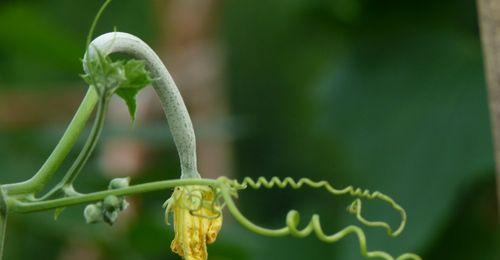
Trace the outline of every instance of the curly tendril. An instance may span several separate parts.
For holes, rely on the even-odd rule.
[[[189,211],[191,215],[208,219],[215,219],[219,218],[222,214],[221,210],[222,206],[217,198],[218,194],[216,190],[212,187],[202,186],[195,186],[195,188],[188,189],[178,200],[180,201],[179,206],[180,207]],[[207,198],[205,194],[215,194],[215,198]],[[206,209],[208,211],[205,213],[197,213],[199,212],[203,212],[202,209]]]
[[[403,230],[405,226],[407,218],[406,213],[403,208],[388,196],[377,191],[372,192],[351,186],[339,190],[334,188],[326,181],[313,181],[307,178],[302,178],[297,181],[289,177],[287,177],[281,180],[277,177],[273,177],[269,180],[264,177],[259,177],[256,181],[248,177],[245,177],[242,182],[221,177],[220,179],[227,183],[233,188],[237,190],[245,189],[248,187],[255,189],[259,189],[263,187],[269,189],[276,187],[281,189],[289,187],[295,189],[301,189],[304,185],[316,189],[324,189],[333,195],[348,195],[371,200],[375,199],[379,199],[387,203],[400,214],[401,218],[400,226],[394,231],[387,223],[378,221],[369,221],[362,216],[362,203],[360,199],[354,200],[347,209],[349,213],[355,215],[358,220],[366,226],[386,228],[388,236],[398,236]]]
[[[276,237],[290,235],[296,237],[302,238],[314,233],[319,240],[330,243],[336,242],[350,234],[353,233],[357,236],[361,253],[365,258],[380,258],[390,260],[398,260],[409,259],[418,260],[422,259],[417,255],[412,253],[405,253],[395,258],[383,251],[368,251],[366,237],[364,231],[359,227],[355,225],[350,225],[341,230],[336,233],[330,235],[325,233],[321,225],[319,214],[314,214],[311,219],[304,228],[299,229],[300,215],[298,211],[294,210],[289,211],[286,217],[286,226],[278,229],[271,229],[262,227],[255,224],[246,218],[239,210],[233,201],[233,197],[237,197],[237,191],[245,189],[249,187],[255,189],[268,188],[266,189],[277,188],[283,189],[289,187],[293,189],[299,189],[305,186],[317,189],[323,189],[334,195],[349,195],[356,198],[347,209],[349,213],[355,215],[358,221],[367,226],[372,227],[380,227],[386,229],[388,235],[394,237],[399,235],[404,229],[406,222],[406,214],[403,208],[388,196],[377,191],[373,192],[349,186],[343,189],[335,189],[327,181],[313,181],[307,178],[302,178],[297,181],[289,177],[282,179],[275,177],[270,178],[269,180],[264,177],[260,177],[255,180],[246,176],[241,182],[223,177],[217,179],[217,193],[213,203],[222,198],[230,213],[235,217],[238,222],[251,231],[262,235]],[[380,221],[371,221],[362,216],[362,203],[361,199],[378,199],[387,203],[401,215],[401,222],[398,228],[394,232],[388,223]]]
[[[114,223],[118,213],[126,208],[127,204],[123,196],[176,187],[172,197],[165,202],[165,220],[168,225],[168,213],[173,212],[175,236],[170,247],[173,251],[188,260],[206,260],[208,256],[206,245],[215,242],[223,221],[222,208],[226,207],[239,223],[251,231],[261,235],[277,237],[289,235],[300,238],[308,236],[314,233],[319,240],[331,243],[338,241],[352,233],[357,236],[362,255],[368,258],[399,259],[421,259],[417,255],[410,253],[403,254],[395,258],[383,251],[368,251],[365,232],[357,225],[350,225],[336,233],[328,234],[324,232],[318,214],[314,214],[305,227],[299,229],[300,215],[296,210],[289,211],[286,217],[286,227],[271,229],[259,226],[250,221],[238,210],[233,199],[238,197],[238,192],[249,187],[255,189],[288,188],[299,189],[305,186],[318,189],[323,189],[333,195],[348,195],[356,198],[347,209],[364,226],[384,228],[389,236],[398,236],[404,229],[407,217],[404,209],[389,197],[377,191],[373,192],[349,186],[343,189],[335,189],[326,181],[316,182],[306,178],[298,179],[273,177],[269,180],[263,177],[257,179],[245,178],[241,182],[223,177],[216,179],[201,179],[197,167],[195,134],[190,117],[183,100],[175,83],[159,57],[149,46],[140,39],[127,33],[115,32],[102,35],[90,42],[98,19],[111,0],[106,0],[93,22],[87,40],[87,47],[83,62],[85,73],[82,77],[91,87],[65,133],[51,155],[34,176],[24,182],[0,185],[0,260],[2,256],[2,250],[7,212],[25,213],[53,209],[59,209],[76,204],[93,203],[85,208],[84,215],[88,222],[104,221],[110,224]],[[170,131],[179,154],[181,173],[180,179],[158,181],[129,186],[128,179],[116,179],[111,181],[107,190],[84,194],[74,191],[73,183],[95,147],[104,122],[104,116],[110,96],[115,93],[126,101],[133,118],[135,110],[135,95],[149,83],[153,84],[169,123]],[[38,198],[35,196],[45,188],[75,143],[97,102],[99,106],[93,129],[85,145],[73,165],[60,182],[45,195]],[[362,214],[362,199],[372,200],[377,199],[386,202],[401,215],[401,224],[394,230],[387,222],[367,220]],[[113,61],[108,55],[118,53],[129,55],[133,59]]]

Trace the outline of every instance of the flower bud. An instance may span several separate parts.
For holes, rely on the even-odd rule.
[[[113,211],[118,210],[121,208],[122,200],[120,199],[116,196],[112,195],[108,195],[103,201],[103,206],[106,211]]]
[[[115,223],[118,217],[118,211],[116,210],[114,211],[105,211],[103,215],[103,219],[107,224],[112,225]]]
[[[126,178],[116,178],[110,181],[108,188],[109,189],[119,189],[129,187],[130,183],[130,178],[128,177],[124,177]]]
[[[121,201],[119,210],[122,211],[126,209],[127,207],[128,209],[129,204],[126,199],[121,198]]]
[[[87,223],[96,223],[102,221],[102,209],[98,206],[94,204],[90,204],[89,206],[88,204],[84,210],[84,216],[86,220]]]

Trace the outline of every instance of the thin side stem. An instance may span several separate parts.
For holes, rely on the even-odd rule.
[[[1,214],[0,212],[0,260],[3,259],[3,252],[5,241],[5,236],[7,232],[7,214],[2,212]]]
[[[95,148],[104,125],[105,113],[107,111],[108,99],[103,97],[99,102],[97,110],[96,116],[93,127],[85,144],[82,150],[75,161],[70,168],[61,181],[52,189],[43,196],[38,199],[40,200],[44,200],[62,191],[67,187],[70,187],[81,171]]]
[[[65,132],[57,145],[51,154],[36,174],[28,180],[20,183],[7,184],[2,186],[7,195],[11,195],[36,193],[42,190],[49,181],[53,175],[58,169],[73,147],[78,139],[86,123],[91,115],[98,100],[97,94],[93,88],[89,88],[85,97]]]
[[[88,160],[98,141],[100,135],[102,131],[104,125],[105,113],[107,111],[108,99],[102,99],[99,103],[98,110],[94,126],[92,129],[87,143],[86,143],[82,152],[78,157],[74,165],[70,169],[68,174],[64,176],[63,181],[63,185],[68,185],[72,184]]]
[[[206,179],[194,178],[196,179],[169,180],[145,183],[131,186],[126,188],[102,191],[68,197],[51,200],[30,202],[23,202],[11,197],[7,198],[7,202],[10,212],[17,213],[28,213],[53,209],[80,204],[84,204],[102,200],[109,195],[122,196],[138,194],[155,191],[162,190],[179,186],[192,185],[217,185],[217,181],[212,179]]]
[[[3,255],[5,239],[6,233],[7,222],[8,214],[7,216],[6,212],[0,212],[0,260],[3,259]]]

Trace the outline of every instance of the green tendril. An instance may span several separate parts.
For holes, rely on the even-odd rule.
[[[405,226],[407,218],[406,213],[403,208],[392,199],[386,195],[377,191],[372,192],[351,186],[341,189],[334,189],[328,182],[324,181],[315,182],[307,178],[302,178],[297,181],[289,177],[285,178],[282,180],[277,177],[273,177],[268,180],[264,177],[259,177],[256,181],[248,177],[244,178],[242,182],[240,182],[221,177],[220,179],[237,190],[245,189],[248,187],[255,189],[259,189],[263,187],[268,189],[275,188],[280,188],[282,189],[288,187],[295,189],[299,189],[305,186],[317,189],[323,189],[334,195],[345,195],[372,200],[377,199],[381,200],[387,203],[401,215],[401,223],[395,231],[385,222],[373,221],[369,221],[364,218],[361,213],[361,200],[357,199],[348,207],[348,212],[355,215],[358,221],[368,226],[375,227],[380,227],[387,230],[388,235],[393,236],[398,236],[403,230]]]
[[[87,35],[86,44],[86,48],[88,48],[91,42],[92,38],[94,34],[95,29],[100,18],[106,9],[109,4],[110,4],[112,0],[106,0],[102,6],[101,6],[92,23],[89,31]]]
[[[242,225],[251,231],[264,236],[277,237],[290,235],[301,239],[314,233],[321,242],[334,243],[351,234],[355,235],[358,239],[361,255],[367,258],[379,258],[389,260],[421,260],[418,255],[411,253],[405,253],[395,258],[386,252],[382,251],[368,251],[366,235],[361,227],[354,225],[350,225],[333,234],[326,234],[322,227],[319,214],[314,214],[306,225],[300,229],[300,215],[298,211],[294,210],[289,211],[286,217],[286,226],[278,229],[271,229],[260,226],[252,222],[242,214],[236,206],[233,198],[238,198],[238,192],[248,188],[259,189],[286,188],[299,189],[306,186],[317,189],[323,189],[335,196],[348,195],[356,198],[347,209],[349,213],[353,214],[360,223],[369,227],[377,227],[385,229],[388,235],[392,237],[400,235],[406,225],[406,214],[403,208],[388,196],[377,191],[373,192],[349,186],[342,189],[335,189],[327,181],[313,181],[307,178],[302,178],[297,181],[289,177],[282,179],[275,177],[268,179],[260,177],[255,180],[246,176],[241,182],[224,177],[220,177],[210,187],[216,196],[209,202],[202,195],[206,190],[205,186],[191,187],[179,196],[174,195],[163,206],[174,200],[180,208],[188,209],[191,215],[209,219],[214,219],[221,216],[221,209],[226,206],[235,219]],[[395,232],[386,222],[367,220],[362,214],[362,199],[372,200],[377,199],[386,202],[401,215],[401,223]],[[209,209],[214,215],[197,213],[201,208]]]
[[[166,201],[163,205],[163,207],[166,207],[166,216],[170,211],[169,203],[173,203],[181,208],[189,211],[190,215],[207,219],[216,219],[222,216],[222,209],[224,205],[220,201],[221,195],[218,189],[212,186],[202,186],[199,185],[195,186],[191,186],[185,189],[185,193],[182,193],[182,195],[178,195],[174,192],[173,196]],[[203,196],[204,192],[207,192],[210,188],[213,193],[215,198],[209,200]],[[197,213],[202,209],[207,209],[210,211],[206,214]]]
[[[348,208],[349,212],[356,215],[356,218],[364,225],[372,227],[381,227],[387,230],[388,235],[393,236],[397,236],[403,231],[406,221],[406,214],[403,208],[386,195],[376,191],[372,192],[365,190],[359,189],[349,186],[343,189],[334,189],[328,182],[324,181],[316,182],[306,178],[302,178],[297,181],[289,177],[282,179],[277,177],[273,177],[269,180],[263,177],[258,178],[256,181],[248,177],[244,178],[242,182],[229,179],[225,177],[219,177],[216,182],[224,184],[220,188],[219,192],[225,203],[229,211],[238,222],[251,231],[266,236],[277,237],[289,235],[296,237],[302,238],[314,233],[319,240],[329,243],[337,242],[348,235],[353,233],[357,236],[360,248],[361,255],[367,258],[380,258],[389,260],[398,259],[398,260],[409,259],[417,260],[421,259],[418,255],[411,253],[406,253],[395,258],[383,251],[369,251],[367,247],[366,235],[360,227],[353,225],[348,226],[334,234],[329,235],[324,232],[321,224],[319,215],[314,214],[311,219],[304,228],[299,229],[300,215],[296,210],[290,210],[286,217],[286,226],[282,228],[274,229],[265,228],[257,225],[246,218],[237,208],[233,200],[237,191],[245,189],[249,187],[255,189],[265,188],[269,189],[274,188],[288,188],[299,189],[306,186],[318,189],[324,189],[334,195],[347,195],[358,197]],[[401,214],[401,223],[397,229],[393,231],[389,224],[379,221],[371,221],[367,220],[362,216],[361,211],[362,207],[361,198],[366,199],[379,199],[388,203]]]
[[[326,181],[314,181],[304,177],[298,180],[287,177],[282,179],[275,177],[268,179],[261,177],[254,179],[246,177],[241,182],[224,177],[216,179],[201,179],[196,166],[196,146],[194,133],[188,112],[173,80],[161,61],[151,48],[137,37],[124,33],[117,32],[100,36],[98,40],[91,42],[97,23],[111,0],[106,0],[99,10],[93,21],[87,37],[86,54],[83,62],[85,73],[82,77],[91,88],[65,134],[47,161],[35,175],[27,181],[0,186],[0,260],[2,255],[7,213],[25,213],[56,209],[56,216],[67,206],[90,203],[83,212],[87,222],[92,223],[103,221],[113,225],[119,213],[128,206],[124,196],[181,187],[186,189],[179,195],[175,194],[165,202],[167,214],[173,204],[189,211],[190,215],[211,219],[222,217],[222,209],[226,207],[236,220],[243,226],[254,233],[272,237],[291,236],[302,238],[313,234],[323,242],[334,243],[351,234],[357,236],[361,255],[367,258],[380,258],[388,260],[421,259],[417,254],[405,253],[395,258],[383,251],[368,251],[366,236],[362,228],[355,225],[350,225],[333,234],[328,234],[323,230],[319,215],[315,213],[303,228],[299,228],[300,214],[295,210],[289,211],[286,216],[286,226],[274,229],[259,226],[244,216],[236,206],[233,198],[238,198],[238,192],[248,188],[257,189],[287,188],[298,189],[305,187],[324,190],[335,196],[346,195],[356,198],[346,209],[364,226],[384,229],[391,238],[400,235],[405,227],[407,216],[403,208],[388,196],[377,191],[373,192],[351,186],[341,189],[336,189]],[[120,178],[112,180],[106,190],[83,194],[74,190],[73,183],[83,168],[95,148],[103,127],[109,99],[115,93],[125,101],[133,121],[135,113],[137,93],[147,85],[153,84],[167,116],[174,141],[178,150],[181,163],[181,178],[152,182],[129,186],[129,178]],[[75,161],[60,181],[43,196],[36,199],[35,195],[42,190],[59,167],[80,134],[96,103],[98,107],[93,127],[85,144]],[[387,222],[368,220],[362,213],[363,200],[376,200],[384,201],[400,214],[401,220],[399,225],[395,230]],[[120,52],[139,59],[111,61],[109,53]],[[116,48],[115,41],[120,43],[124,49]],[[207,191],[211,192],[210,196],[205,195]]]
[[[273,229],[262,227],[254,223],[244,216],[236,206],[233,198],[238,198],[238,192],[248,188],[258,189],[265,188],[288,188],[299,189],[306,186],[318,189],[323,189],[334,195],[349,195],[357,198],[348,207],[349,212],[356,215],[357,220],[364,225],[371,227],[380,227],[385,228],[390,236],[398,236],[404,228],[406,220],[406,215],[401,207],[389,197],[379,192],[371,192],[350,186],[342,189],[335,189],[326,181],[317,182],[303,177],[297,181],[291,178],[280,179],[276,177],[269,179],[261,177],[256,180],[246,177],[241,182],[224,177],[216,179],[178,179],[147,183],[105,191],[86,194],[76,194],[70,197],[31,202],[27,201],[19,201],[14,198],[9,198],[10,207],[13,211],[22,212],[29,212],[45,210],[64,206],[88,203],[102,200],[110,195],[121,196],[177,187],[185,187],[190,186],[190,190],[182,196],[173,196],[163,205],[167,207],[168,201],[175,200],[182,207],[189,210],[191,215],[211,219],[222,217],[222,208],[227,207],[232,216],[243,226],[253,232],[261,235],[273,237],[291,236],[302,238],[314,234],[319,240],[329,243],[334,243],[351,234],[357,237],[360,249],[361,255],[367,258],[379,258],[389,260],[402,260],[406,259],[417,260],[421,259],[418,255],[411,253],[405,253],[395,258],[384,251],[372,251],[368,250],[366,235],[360,226],[350,225],[333,234],[328,234],[323,230],[318,213],[314,214],[309,221],[303,228],[299,228],[300,220],[300,215],[298,211],[292,209],[286,216],[286,226],[281,228]],[[377,221],[370,221],[362,216],[362,199],[379,199],[388,203],[402,215],[400,227],[394,233],[388,223]],[[209,188],[214,194],[213,199],[208,199],[202,196]],[[210,210],[214,215],[197,213],[202,208]],[[200,203],[186,203],[181,202],[188,200],[195,200]]]

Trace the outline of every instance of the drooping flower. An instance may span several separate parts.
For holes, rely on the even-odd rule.
[[[207,244],[214,243],[222,225],[222,218],[221,207],[216,201],[215,193],[210,187],[195,185],[176,187],[172,197],[164,203],[166,207],[165,218],[166,223],[169,224],[168,218],[169,212],[173,211],[174,226],[175,236],[171,244],[171,250],[187,260],[204,260],[208,259]]]

